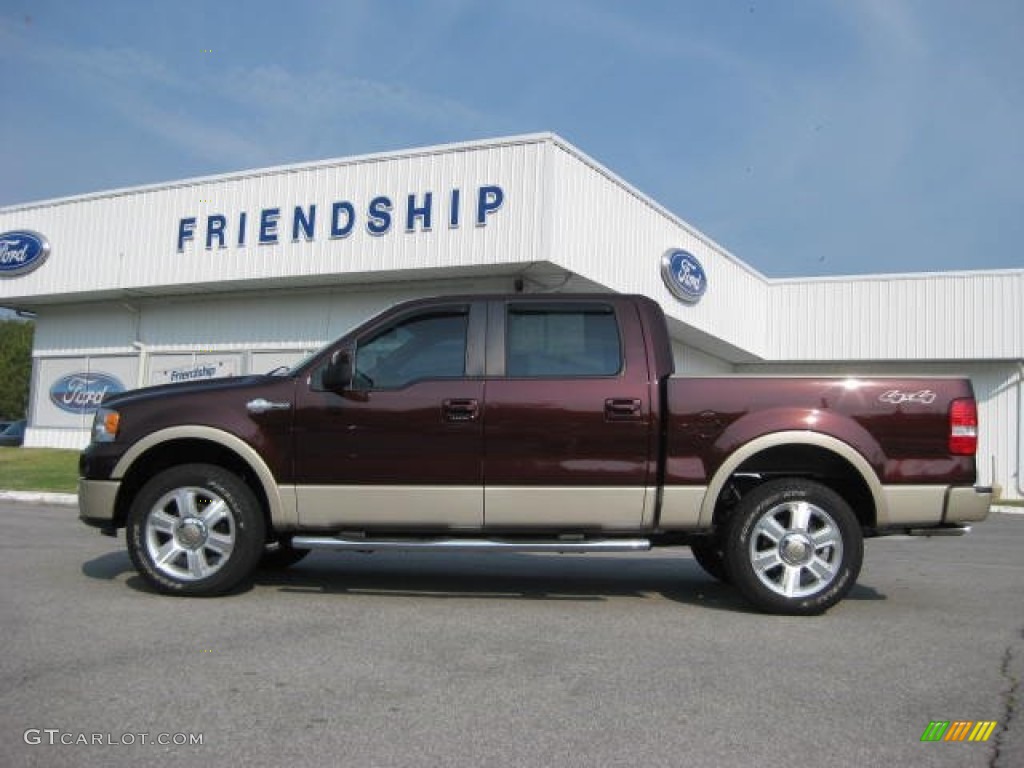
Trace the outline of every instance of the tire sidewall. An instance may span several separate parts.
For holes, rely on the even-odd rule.
[[[755,607],[764,612],[797,615],[811,615],[823,613],[844,598],[856,583],[863,560],[863,538],[860,524],[849,505],[837,494],[828,487],[809,480],[789,479],[768,482],[747,494],[738,505],[728,530],[725,544],[726,566],[732,582]],[[843,551],[837,575],[827,586],[815,594],[796,598],[788,598],[773,591],[762,583],[754,569],[750,557],[750,544],[755,526],[767,513],[781,504],[796,501],[806,501],[826,511],[838,528],[842,539]]]
[[[235,588],[252,575],[264,548],[265,524],[260,507],[253,493],[239,477],[224,469],[213,465],[191,464],[173,467],[162,472],[145,484],[133,501],[129,511],[126,532],[128,549],[132,561],[139,573],[149,584],[162,593],[193,596],[204,596],[222,594]],[[146,545],[146,522],[156,503],[168,492],[185,487],[196,487],[206,489],[222,498],[227,505],[233,521],[235,542],[227,561],[209,577],[193,581],[179,580],[158,569],[151,558]]]

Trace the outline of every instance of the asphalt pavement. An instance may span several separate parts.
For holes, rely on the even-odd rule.
[[[732,590],[706,577],[684,549],[625,555],[314,554],[288,572],[261,574],[252,588],[224,598],[190,599],[156,596],[135,574],[120,540],[104,537],[78,523],[75,508],[6,500],[0,504],[0,760],[2,766],[414,766],[716,766],[823,764],[834,766],[1024,766],[1021,678],[1024,674],[1024,516],[994,514],[964,539],[878,539],[867,543],[861,580],[849,598],[821,618],[774,617],[751,612]],[[988,741],[920,741],[932,721],[996,722]]]

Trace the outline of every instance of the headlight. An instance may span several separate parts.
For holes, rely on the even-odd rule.
[[[120,415],[118,411],[112,409],[100,407],[95,414],[92,429],[92,440],[95,442],[113,442],[116,438],[119,430],[120,420]]]

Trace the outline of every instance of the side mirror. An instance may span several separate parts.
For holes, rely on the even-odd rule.
[[[323,372],[322,385],[327,391],[341,392],[351,389],[353,376],[353,358],[351,349],[339,349],[333,353],[329,362]]]

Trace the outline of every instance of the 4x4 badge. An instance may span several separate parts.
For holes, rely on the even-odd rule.
[[[879,401],[898,405],[905,403],[932,404],[937,398],[936,392],[926,389],[915,392],[908,392],[893,389],[886,392],[879,396]]]

